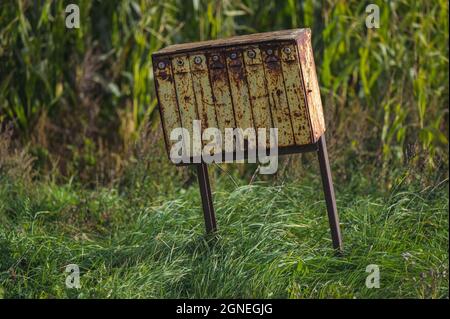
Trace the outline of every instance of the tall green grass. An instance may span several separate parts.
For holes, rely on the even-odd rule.
[[[118,193],[116,189],[100,189],[94,192],[71,185],[38,184],[31,188],[0,178],[0,297],[9,298],[292,298],[448,298],[448,179],[426,189],[418,185],[398,186],[390,194],[380,194],[370,182],[359,178],[357,190],[347,185],[337,189],[337,204],[341,219],[345,250],[343,257],[336,257],[332,251],[325,206],[317,176],[312,175],[302,183],[288,183],[283,186],[257,185],[235,187],[221,181],[214,196],[219,228],[216,237],[205,237],[198,188],[194,187],[172,195],[172,199],[150,192],[147,197]],[[70,289],[65,286],[66,275],[65,268],[67,264],[78,264],[81,270],[81,289]],[[368,289],[365,284],[367,275],[366,266],[377,264],[380,270],[380,288]]]

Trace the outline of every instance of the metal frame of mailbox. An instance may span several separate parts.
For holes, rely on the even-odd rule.
[[[154,69],[156,90],[166,146],[168,154],[170,153],[170,142],[168,138],[168,129],[165,122],[166,112],[172,112],[175,118],[169,119],[190,129],[188,122],[200,118],[205,127],[243,127],[238,124],[254,123],[256,128],[268,124],[278,127],[274,122],[289,123],[287,130],[293,133],[292,137],[284,137],[282,128],[281,133],[282,143],[278,151],[279,155],[309,152],[317,152],[333,246],[338,251],[342,251],[342,240],[324,132],[325,126],[312,53],[310,46],[310,29],[304,29],[295,40],[285,40],[269,39],[258,41],[258,43],[242,44],[232,47],[225,45],[217,45],[201,49],[183,48],[169,54],[162,51],[152,55]],[[208,234],[217,231],[217,226],[208,174],[207,165],[203,161],[193,164],[180,164],[196,166],[206,229]],[[259,97],[251,95],[248,85],[259,85],[258,89],[263,89],[267,95],[274,90],[279,94],[278,86],[283,86],[285,93],[267,98],[267,102],[258,104],[259,111],[254,113],[255,103]],[[208,111],[208,105],[201,105],[204,101],[195,100],[195,94],[201,94],[204,99],[211,99],[205,104],[212,104],[219,99],[232,107],[232,118],[222,109],[222,114],[217,115],[218,110],[214,108],[215,118]],[[206,76],[200,72],[206,72],[211,92],[197,92],[204,89],[198,81],[194,82],[191,77],[199,75],[200,80]],[[303,91],[298,108],[292,112],[290,104],[295,94],[302,94],[294,87],[299,84]],[[299,67],[299,78],[283,76],[281,64],[286,68]],[[160,94],[159,82],[170,82],[167,88],[173,87],[173,93]],[[266,82],[261,85],[256,77],[248,80],[248,76],[262,70]],[[288,47],[295,50],[296,58],[292,59],[281,48]],[[252,58],[261,59],[253,64],[244,53],[251,51],[256,52]],[[165,107],[178,107],[178,109],[167,110],[160,106],[162,100]],[[205,57],[205,61],[194,60],[200,54]],[[264,112],[270,112],[270,119],[264,118]],[[288,109],[288,114],[282,109],[283,102]],[[291,118],[297,116],[295,128]],[[299,48],[306,45],[307,49],[302,52]],[[309,66],[309,70],[301,70],[302,66]],[[274,111],[273,104],[279,103],[278,108]],[[198,107],[203,108],[200,117],[198,113]],[[248,153],[244,152],[244,159],[248,159]],[[262,69],[262,63],[268,64]],[[242,68],[242,64],[246,65],[247,69]],[[267,76],[272,82],[268,84]],[[267,52],[275,52],[269,56]],[[178,103],[181,98],[184,103]],[[290,65],[291,59],[295,63]],[[224,92],[225,88],[231,92]],[[286,122],[286,115],[290,120]],[[252,105],[247,107],[246,103]]]

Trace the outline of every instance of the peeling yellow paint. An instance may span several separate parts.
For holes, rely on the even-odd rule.
[[[188,129],[190,136],[194,136],[193,125],[193,120],[199,120],[196,104],[194,91],[192,78],[190,70],[189,61],[187,56],[177,56],[172,59],[172,64],[174,75],[176,92],[181,118],[182,127]],[[195,143],[191,143],[193,144],[191,156],[201,156],[201,147]]]
[[[216,117],[215,107],[213,99],[211,86],[210,84],[207,65],[205,54],[194,54],[189,57],[190,68],[191,69],[193,85],[199,118],[202,120],[202,131],[209,127],[218,127]],[[202,144],[208,143],[206,141]]]
[[[243,51],[248,86],[255,128],[266,128],[266,146],[269,147],[270,139],[269,128],[273,127],[270,110],[269,94],[268,93],[262,60],[261,53],[257,46],[245,47]]]
[[[320,93],[320,90],[317,78],[311,43],[311,34],[308,30],[298,41],[298,45],[300,52],[300,63],[305,87],[310,120],[314,134],[314,143],[325,131],[325,124]]]
[[[266,77],[272,116],[274,126],[278,128],[278,146],[288,146],[295,145],[290,116],[288,103],[285,90],[279,55],[278,48],[270,46],[272,47],[267,47],[262,50],[262,56],[265,74]]]
[[[157,95],[158,95],[161,118],[163,125],[167,150],[169,151],[174,142],[170,142],[170,132],[177,127],[181,127],[181,123],[176,95],[173,76],[169,60],[156,61],[155,72],[155,78],[157,82]],[[159,62],[162,67],[158,68]]]
[[[282,46],[281,50],[282,54],[281,58],[284,82],[289,106],[292,125],[296,144],[301,145],[312,143],[312,132],[307,110],[306,108],[305,95],[304,89],[302,84],[301,71],[298,61],[298,56],[297,49],[295,45],[290,44]]]
[[[235,128],[236,126],[230,89],[227,71],[225,63],[225,57],[218,51],[208,55],[208,62],[213,95],[217,118],[218,127],[224,140],[223,145],[227,142],[233,144],[231,139],[226,140],[225,128]]]
[[[244,68],[242,53],[238,51],[231,50],[227,52],[226,61],[231,93],[233,104],[236,126],[243,129],[243,130],[254,127],[249,94]]]

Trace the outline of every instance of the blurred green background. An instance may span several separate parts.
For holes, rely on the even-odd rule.
[[[250,33],[302,27],[311,27],[313,33],[314,51],[328,129],[328,138],[335,165],[352,171],[368,165],[384,177],[393,166],[417,165],[422,169],[436,170],[448,167],[448,105],[449,101],[448,52],[448,2],[444,0],[434,1],[352,1],[344,0],[310,1],[226,0],[222,1],[144,0],[103,1],[97,0],[64,1],[38,0],[7,0],[0,3],[0,118],[5,132],[7,124],[13,127],[13,139],[28,147],[40,172],[56,172],[62,176],[73,176],[84,182],[110,182],[136,157],[134,145],[142,135],[157,135],[147,151],[165,155],[152,149],[160,146],[159,117],[154,89],[150,54],[169,44],[210,39]],[[66,29],[65,24],[65,8],[71,2],[79,4],[81,23],[80,29]],[[368,29],[365,25],[366,7],[370,2],[380,6],[380,29]]]

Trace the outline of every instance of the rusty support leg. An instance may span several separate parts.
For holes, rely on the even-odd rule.
[[[207,166],[204,162],[196,165],[197,167],[197,173],[202,203],[205,222],[206,231],[208,234],[213,232],[217,230],[215,215],[212,198],[211,190],[208,173]]]
[[[337,210],[334,190],[328,156],[325,138],[323,134],[318,141],[318,156],[324,192],[328,215],[329,222],[333,244],[333,248],[337,250],[338,252],[342,252],[343,247],[339,223],[339,218]]]

